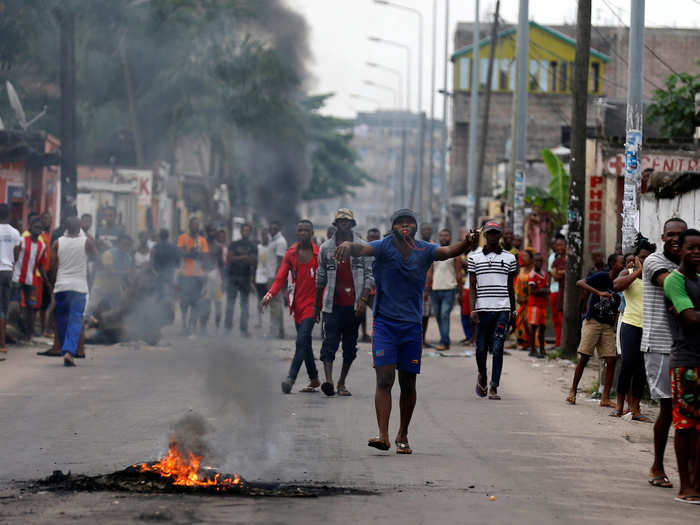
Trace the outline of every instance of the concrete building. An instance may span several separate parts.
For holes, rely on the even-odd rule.
[[[541,161],[541,149],[569,145],[572,107],[571,85],[575,50],[575,26],[570,25],[545,27],[531,20],[530,25],[528,114],[527,129],[527,158],[529,163]],[[590,136],[611,136],[624,134],[624,109],[627,84],[628,29],[617,27],[593,27],[592,34],[589,77],[589,100],[587,122]],[[505,25],[499,33],[495,50],[496,61],[491,85],[492,93],[484,173],[481,186],[483,195],[492,195],[491,180],[498,179],[493,173],[498,163],[508,160],[515,75],[515,49],[516,27]],[[473,56],[473,23],[459,23],[454,38],[456,52],[451,56],[454,67],[454,90],[452,144],[450,159],[451,173],[449,189],[452,196],[466,194],[470,93],[470,69]],[[662,86],[671,71],[698,73],[700,68],[695,62],[700,44],[700,29],[645,28],[644,77],[644,96],[650,98],[654,89]],[[479,44],[480,92],[485,89],[487,64],[491,43],[490,38],[483,38]],[[453,207],[451,215],[460,222],[463,210]],[[482,25],[482,35],[490,34],[490,26]],[[479,120],[483,118],[483,104],[480,104]],[[645,136],[652,130],[645,128]]]

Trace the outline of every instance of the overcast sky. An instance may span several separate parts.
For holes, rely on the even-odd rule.
[[[398,80],[395,74],[367,67],[365,63],[369,61],[400,70],[405,82],[406,54],[403,49],[369,41],[367,36],[375,36],[409,45],[412,51],[411,78],[411,109],[417,109],[418,91],[416,74],[418,69],[418,17],[413,13],[377,4],[372,0],[287,0],[288,4],[305,16],[310,28],[310,40],[313,57],[311,68],[314,79],[311,85],[313,93],[334,92],[324,112],[344,116],[354,116],[355,112],[395,108],[394,94],[388,90],[366,85],[365,81],[397,88]],[[700,0],[646,0],[645,22],[647,26],[700,27]],[[430,115],[430,78],[432,59],[433,0],[391,0],[396,3],[420,10],[423,15],[424,50],[423,67],[423,97],[422,108]],[[544,24],[575,24],[577,2],[573,0],[530,0],[529,19]],[[615,9],[625,25],[629,25],[630,13],[630,0],[593,0],[592,19],[596,25],[620,25],[610,8]],[[476,0],[450,0],[449,53],[453,51],[453,34],[457,21],[474,21]],[[437,0],[438,14],[436,77],[436,89],[442,89],[443,83],[445,0]],[[513,24],[517,21],[519,0],[501,0],[501,17]],[[496,0],[480,0],[481,21],[487,21],[495,9]],[[442,97],[438,94],[435,98],[435,115],[440,118],[442,112]],[[352,93],[378,101],[378,103],[351,97]],[[448,71],[448,86],[451,86],[451,67]],[[407,101],[404,93],[404,108]]]

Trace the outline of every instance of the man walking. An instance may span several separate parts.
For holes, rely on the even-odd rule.
[[[440,335],[440,343],[433,347],[440,352],[450,349],[450,317],[455,301],[455,296],[459,291],[458,300],[461,305],[462,298],[463,281],[462,272],[462,261],[460,257],[449,260],[436,260],[428,273],[428,279],[431,290],[431,301],[434,315],[438,323]],[[446,247],[451,244],[451,233],[448,229],[444,229],[439,232],[439,240],[440,246]]]
[[[169,233],[167,229],[161,229],[159,233],[159,241],[154,247],[151,253],[151,267],[156,275],[160,303],[163,310],[163,318],[169,325],[174,321],[175,285],[174,277],[177,269],[180,263],[180,252],[176,246],[169,241]]]
[[[476,392],[479,397],[488,397],[493,400],[501,399],[498,392],[503,363],[503,349],[507,330],[510,320],[515,318],[515,297],[513,280],[517,272],[517,264],[515,256],[501,248],[502,227],[497,221],[487,221],[484,227],[486,244],[483,249],[469,254],[467,263],[470,282],[469,295],[472,322],[476,325],[477,332],[476,357],[478,372]],[[492,352],[492,378],[487,392],[487,354],[490,348]]]
[[[301,220],[297,225],[297,241],[287,250],[271,287],[261,302],[263,307],[267,307],[287,283],[289,274],[292,273],[293,291],[290,295],[290,310],[294,318],[297,332],[296,343],[296,349],[289,372],[288,377],[283,381],[281,386],[283,393],[289,394],[296,380],[301,364],[305,363],[310,382],[301,392],[315,392],[320,383],[312,349],[312,332],[314,324],[314,314],[313,309],[316,285],[315,281],[318,264],[318,247],[312,243],[313,226],[310,220]]]
[[[232,330],[233,315],[236,298],[240,295],[240,327],[241,335],[247,337],[248,335],[249,296],[253,283],[257,261],[257,246],[250,239],[252,229],[250,224],[244,223],[240,227],[241,238],[230,243],[227,253],[227,274],[226,305],[224,326],[227,333]]]
[[[413,210],[403,209],[395,212],[392,217],[392,233],[381,240],[374,241],[367,245],[357,243],[345,242],[336,247],[336,260],[343,261],[350,257],[367,257],[374,256],[373,273],[377,290],[374,307],[373,358],[376,376],[375,408],[380,435],[368,441],[368,446],[382,450],[390,449],[389,424],[392,403],[391,392],[395,379],[397,368],[401,391],[400,402],[400,425],[395,441],[398,454],[412,454],[408,439],[408,429],[416,402],[416,376],[420,371],[422,344],[422,295],[425,289],[427,271],[435,260],[444,260],[456,257],[469,249],[477,241],[471,234],[463,241],[450,246],[438,246],[415,238],[417,230],[417,219]]]
[[[270,238],[268,229],[263,228],[261,232],[261,241],[257,246],[257,264],[255,274],[255,286],[257,294],[257,299],[259,303],[266,293],[268,288],[268,282],[275,277],[277,269],[277,262],[276,257],[271,250]],[[256,328],[262,328],[262,312],[260,308],[257,308],[258,312],[258,320],[256,324]]]
[[[275,263],[275,269],[273,274],[269,276],[269,280],[267,288],[269,290],[272,286],[283,259],[286,254],[288,246],[287,242],[282,233],[279,221],[274,220],[270,222],[269,228],[270,242],[270,250],[273,256]],[[284,339],[283,302],[282,296],[275,297],[270,305],[271,329],[272,334],[276,333],[279,339]]]
[[[576,367],[570,392],[566,400],[570,404],[575,404],[578,386],[584,370],[591,356],[596,351],[600,359],[605,361],[606,370],[602,395],[600,403],[600,407],[613,407],[617,406],[609,399],[610,390],[614,376],[615,364],[617,359],[615,327],[621,301],[618,293],[614,292],[613,282],[618,276],[624,267],[624,257],[613,252],[608,258],[608,264],[609,270],[597,272],[577,282],[576,286],[591,294],[581,330],[581,337],[578,349],[579,359]]]
[[[672,398],[669,361],[673,340],[669,325],[667,307],[663,288],[665,279],[680,265],[680,235],[687,230],[687,223],[681,218],[670,218],[664,224],[662,236],[663,251],[650,254],[644,262],[642,271],[643,289],[643,329],[641,347],[644,356],[647,379],[651,398],[658,401],[660,409],[654,425],[654,460],[649,472],[649,483],[654,487],[669,488],[673,486],[666,475],[663,460],[669,432],[672,421]]]
[[[697,270],[700,266],[700,231],[690,228],[680,236],[680,266],[667,277],[664,282],[665,295],[672,305],[676,315],[670,315],[669,319],[673,342],[669,366],[672,386],[673,422],[675,430],[675,449],[680,480],[680,486],[676,501],[693,504],[700,504],[700,333],[700,277]]]
[[[0,206],[0,361],[5,360],[4,354],[8,352],[6,341],[6,324],[10,299],[10,292],[13,270],[15,262],[15,249],[21,242],[20,232],[9,224],[9,206],[3,202]]]
[[[333,225],[336,229],[335,233],[321,245],[319,253],[314,310],[315,321],[319,323],[323,312],[323,340],[320,359],[324,365],[325,381],[320,387],[327,396],[335,395],[332,376],[333,360],[342,340],[343,362],[336,392],[341,396],[351,396],[346,387],[346,379],[357,352],[356,346],[360,319],[365,312],[370,291],[374,284],[370,264],[367,257],[352,257],[343,261],[335,261],[335,254],[337,245],[348,242],[366,245],[365,241],[356,236],[352,230],[356,223],[352,211],[343,207],[336,212]]]
[[[81,234],[80,221],[76,215],[67,219],[66,223],[67,229],[63,236],[56,240],[52,245],[51,267],[55,280],[53,288],[56,305],[56,321],[58,337],[65,366],[75,366],[74,358],[76,354],[82,329],[82,320],[86,305],[86,298],[88,293],[87,272],[88,257],[97,254],[93,240]]]
[[[180,279],[180,284],[182,319],[182,334],[186,335],[195,329],[197,318],[197,306],[203,290],[205,281],[202,265],[203,255],[209,252],[208,244],[205,238],[200,235],[200,226],[198,218],[194,217],[189,220],[189,232],[181,234],[178,239],[177,247],[181,250],[181,255],[183,259],[183,274]]]

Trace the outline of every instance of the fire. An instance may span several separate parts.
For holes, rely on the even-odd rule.
[[[200,476],[200,465],[203,457],[190,452],[182,453],[175,442],[171,442],[167,456],[163,457],[159,462],[151,465],[144,463],[135,466],[139,468],[141,472],[152,472],[157,473],[164,477],[172,478],[172,484],[179,486],[202,487],[214,487],[218,490],[225,490],[240,485],[243,480],[236,474],[231,477],[222,477],[221,473],[216,473],[212,476]]]

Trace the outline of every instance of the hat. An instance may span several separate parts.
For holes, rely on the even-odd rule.
[[[501,224],[493,220],[489,220],[484,226],[484,232],[492,231],[496,231],[500,233],[502,233],[503,230]]]
[[[340,219],[346,219],[352,221],[352,226],[355,226],[356,224],[353,213],[350,209],[346,208],[341,208],[336,211],[335,218],[333,224],[335,227],[335,222]]]
[[[392,228],[399,218],[404,217],[408,217],[412,219],[417,225],[418,223],[417,217],[415,212],[410,209],[400,209],[396,211],[392,214],[391,221]]]

